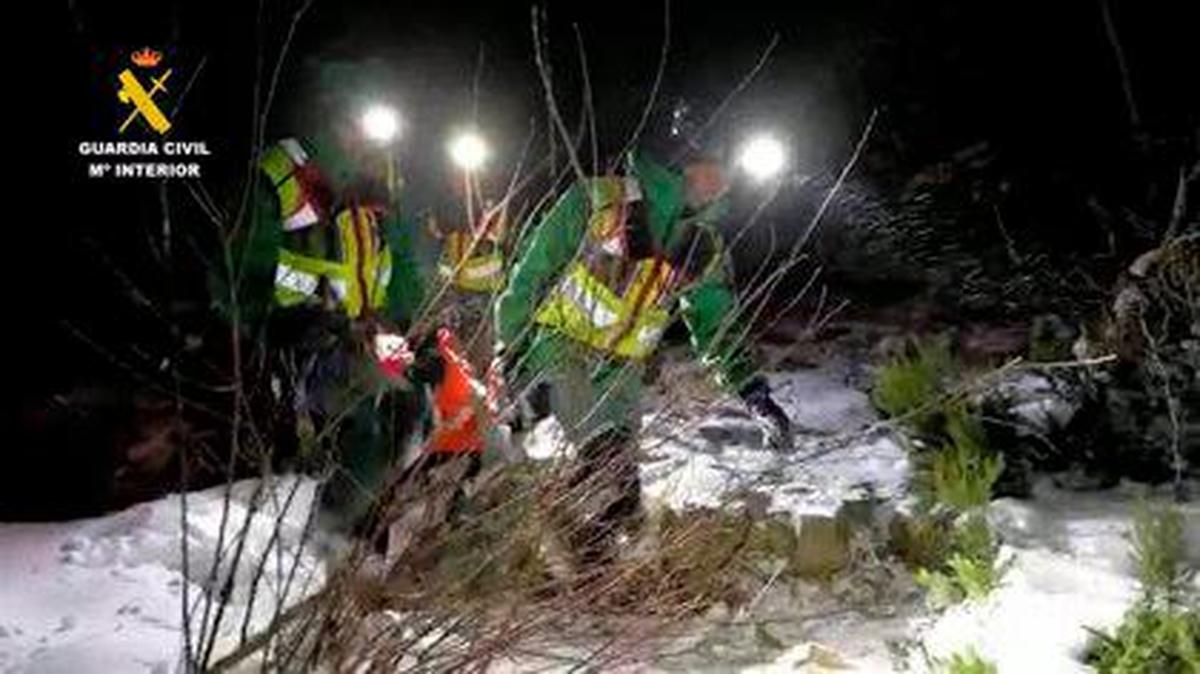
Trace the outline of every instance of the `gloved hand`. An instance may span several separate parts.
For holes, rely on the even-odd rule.
[[[373,336],[373,349],[377,364],[386,378],[393,381],[398,380],[404,376],[408,367],[414,362],[415,356],[411,349],[407,340],[403,335],[397,333],[380,331]]]
[[[742,388],[739,395],[751,413],[763,428],[766,440],[765,444],[773,450],[782,450],[791,449],[793,441],[791,423],[787,415],[772,397],[767,381],[761,377],[756,377]]]

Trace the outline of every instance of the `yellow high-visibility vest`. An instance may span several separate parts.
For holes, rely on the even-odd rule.
[[[292,137],[280,141],[266,150],[259,162],[260,167],[270,179],[279,199],[284,231],[295,231],[315,224],[320,220],[319,207],[306,191],[298,173],[299,169],[309,163],[309,157],[299,142]]]
[[[471,245],[471,235],[465,232],[452,231],[447,234],[438,268],[439,275],[457,288],[470,292],[495,292],[503,286],[504,278],[504,259],[501,253],[494,249],[489,252],[476,252],[468,257]]]
[[[302,254],[283,247],[279,249],[275,277],[275,301],[282,306],[292,306],[317,298],[321,280],[325,279],[340,305],[349,317],[356,318],[363,313],[365,307],[378,308],[385,304],[387,287],[391,276],[391,255],[382,236],[375,211],[365,207],[351,207],[340,211],[334,218],[340,253],[336,261]],[[287,139],[275,145],[264,154],[259,164],[275,185],[280,204],[284,231],[293,231],[314,225],[321,220],[318,209],[296,174],[298,169],[309,161],[298,141]]]
[[[625,294],[620,296],[593,274],[583,262],[576,262],[539,308],[534,317],[535,322],[555,329],[570,337],[602,351],[626,358],[643,359],[653,353],[670,321],[670,313],[663,305],[672,272],[671,265],[660,259],[649,258],[637,261]]]

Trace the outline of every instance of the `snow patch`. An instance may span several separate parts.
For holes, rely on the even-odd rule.
[[[69,522],[0,524],[0,578],[0,672],[144,672],[163,673],[180,671],[183,652],[182,597],[185,584],[192,603],[203,596],[216,552],[225,489],[220,487],[187,495],[188,573],[184,577],[180,530],[182,502],[177,494],[103,517]],[[314,552],[300,546],[316,486],[312,480],[291,477],[275,479],[258,494],[258,505],[250,515],[260,482],[254,479],[233,485],[222,550],[230,557],[243,524],[247,531],[242,561],[233,577],[229,604],[219,630],[218,652],[236,637],[248,612],[251,631],[269,622],[280,599],[287,606],[320,587],[324,572]],[[286,573],[296,553],[300,553],[292,589],[283,597],[279,569]],[[265,558],[269,561],[260,578],[253,607],[248,605],[258,562]],[[220,575],[223,579],[231,564],[225,561]],[[195,616],[193,629],[199,629],[200,617]],[[277,520],[280,524],[278,535],[273,536]]]
[[[990,518],[1006,544],[1001,555],[1012,555],[1015,561],[999,588],[983,602],[956,605],[919,631],[932,657],[942,657],[971,648],[997,665],[999,672],[1091,672],[1080,660],[1090,636],[1086,628],[1109,629],[1116,625],[1137,596],[1138,587],[1129,554],[1128,534],[1133,524],[1134,506],[1140,498],[1166,499],[1168,495],[1137,485],[1123,484],[1119,489],[1090,493],[1060,491],[1044,481],[1036,486],[1033,501],[1002,499],[992,503]],[[1200,504],[1183,505],[1189,561],[1194,567],[1200,560]]]
[[[906,451],[887,433],[862,433],[877,418],[866,395],[847,386],[840,374],[829,370],[806,370],[770,376],[773,394],[796,425],[795,448],[789,452],[774,452],[762,445],[761,431],[755,422],[734,405],[718,405],[706,415],[689,421],[669,435],[662,434],[662,424],[648,426],[642,445],[648,459],[642,466],[643,488],[649,498],[675,509],[721,506],[752,493],[766,499],[768,512],[787,512],[795,516],[820,515],[832,516],[847,501],[897,499],[903,495],[911,471]]]

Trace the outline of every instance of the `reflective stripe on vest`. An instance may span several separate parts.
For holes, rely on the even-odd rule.
[[[339,281],[342,285],[340,300],[347,314],[353,318],[361,314],[364,307],[379,308],[385,303],[387,286],[391,276],[391,259],[390,252],[382,240],[375,214],[371,209],[359,207],[343,210],[335,219],[338,229],[343,257],[339,273],[330,277],[336,291]]]
[[[275,278],[275,298],[281,306],[291,306],[316,297],[320,278],[326,278],[335,297],[349,317],[356,318],[362,313],[364,305],[374,308],[382,307],[386,303],[388,285],[391,277],[391,255],[381,237],[375,215],[369,208],[346,209],[335,218],[343,257],[342,261],[333,261],[302,255],[286,249],[280,249]]]
[[[461,290],[472,292],[492,292],[500,289],[503,284],[503,257],[498,253],[472,257],[456,266],[446,261],[440,262],[438,266],[439,275]]]
[[[438,265],[439,275],[460,289],[472,292],[492,292],[500,289],[503,284],[504,261],[502,254],[497,251],[477,254],[465,259],[471,243],[470,236],[463,232],[453,231],[447,234],[442,257]]]
[[[633,279],[624,297],[620,297],[590,272],[586,265],[577,261],[535,314],[535,322],[555,329],[570,337],[603,351],[627,358],[642,359],[652,354],[671,319],[669,312],[661,306],[672,270],[669,264],[661,260],[643,259],[636,264]]]
[[[319,276],[292,267],[282,262],[277,265],[275,281],[276,285],[291,291],[305,295],[310,295],[316,292],[319,282]]]
[[[307,256],[281,248],[275,280],[275,295],[279,305],[290,306],[315,297],[318,291],[320,277],[326,278],[336,298],[350,317],[358,317],[365,307],[377,308],[383,306],[391,273],[391,256],[382,239],[374,210],[358,207],[343,210],[333,219],[338,232],[340,261],[333,261]],[[301,169],[311,170],[310,158],[297,140],[289,138],[276,143],[263,154],[259,164],[275,187],[279,199],[284,231],[292,231],[313,225],[321,220],[318,204],[307,192]]]
[[[340,274],[340,265],[317,258],[307,257],[285,249],[280,249],[275,274],[275,301],[282,306],[293,306],[315,297],[319,287],[320,278]]]
[[[284,231],[293,231],[313,225],[321,219],[316,203],[306,191],[303,183],[297,175],[298,169],[309,162],[309,157],[297,140],[289,138],[277,143],[265,151],[259,163],[260,167],[268,176],[277,193]]]
[[[275,278],[275,296],[277,303],[283,306],[292,306],[302,303],[310,297],[314,296],[319,285],[319,276],[291,267],[281,261],[277,266]]]

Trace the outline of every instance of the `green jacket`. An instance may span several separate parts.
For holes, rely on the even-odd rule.
[[[587,230],[589,217],[588,190],[577,183],[565,192],[522,243],[519,255],[509,273],[507,286],[496,302],[495,316],[498,347],[517,363],[515,354],[521,353],[518,369],[526,375],[551,366],[557,337],[550,328],[532,325],[534,315],[546,294],[554,287],[577,254]],[[723,388],[735,392],[753,377],[757,369],[742,342],[736,299],[727,282],[726,264],[723,251],[717,250],[710,253],[720,257],[693,278],[679,293],[678,310],[689,331],[692,350]],[[677,250],[703,229],[717,237],[714,226],[727,207],[723,198],[700,212],[686,217],[683,176],[642,156],[631,156],[628,173],[637,179],[645,201],[645,225],[657,250],[668,251]]]
[[[251,211],[233,243],[233,258],[238,281],[237,296],[244,324],[252,328],[261,324],[271,310],[273,299],[274,275],[281,247],[294,248],[301,245],[308,254],[332,256],[333,251],[324,250],[326,238],[316,234],[331,224],[325,221],[300,233],[284,233],[278,197],[268,179],[260,173],[260,179],[254,187]],[[378,222],[391,255],[392,268],[383,315],[393,324],[405,328],[411,324],[424,298],[424,285],[420,265],[414,253],[416,225],[396,210],[388,211]],[[352,165],[334,145],[320,138],[304,139],[305,147],[333,191],[335,204],[353,182],[356,174]],[[213,283],[217,305],[228,315],[229,292],[224,271],[218,270]],[[297,234],[305,240],[297,241]]]

